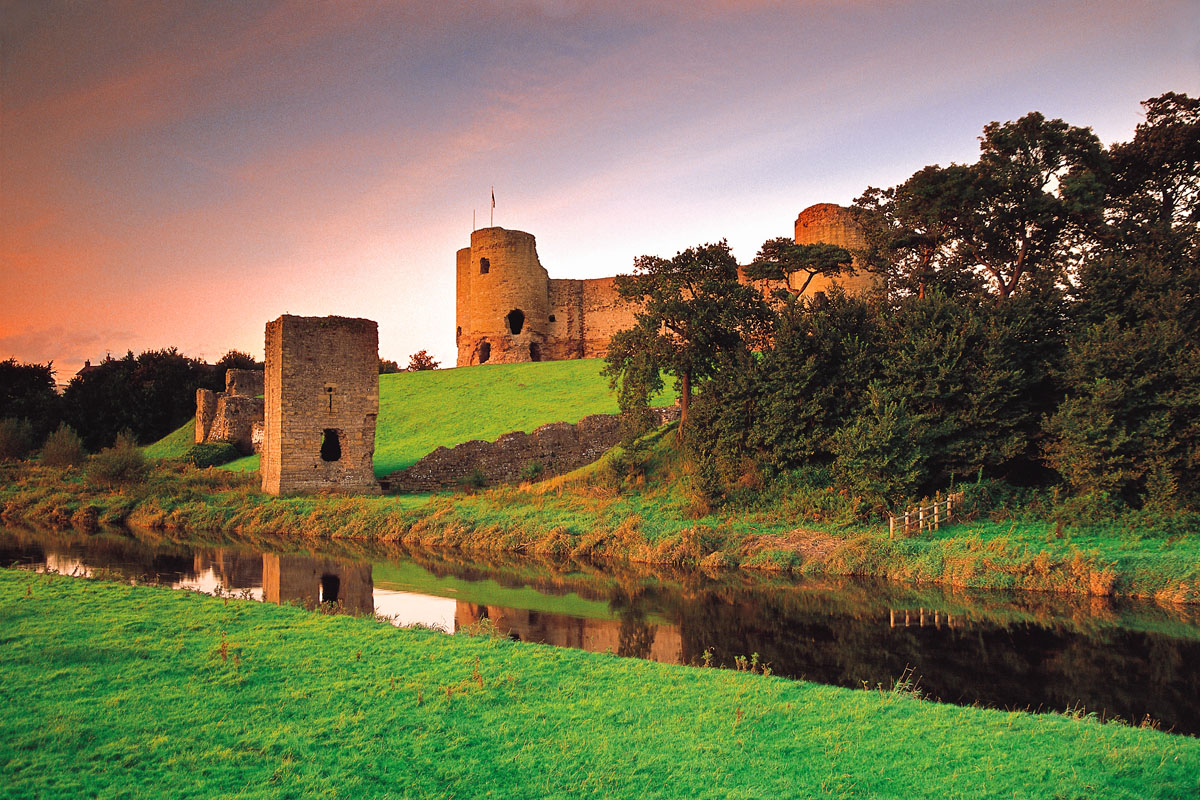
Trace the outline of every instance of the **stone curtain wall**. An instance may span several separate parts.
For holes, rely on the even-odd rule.
[[[204,389],[197,390],[197,407],[195,421],[195,442],[232,442],[244,455],[259,451],[254,442],[254,425],[263,423],[264,415],[263,387],[264,373],[258,370],[229,369],[226,374],[226,392],[217,393]]]
[[[535,238],[531,234],[494,227],[473,231],[470,246],[456,253],[456,341],[458,349],[457,366],[602,357],[613,334],[633,326],[636,308],[618,299],[613,278],[586,279],[551,279],[537,257]],[[832,204],[817,204],[802,211],[794,224],[795,242],[805,244],[824,242],[852,249],[862,247],[865,242],[848,209]],[[851,292],[862,293],[877,285],[878,277],[862,273],[831,280],[818,276],[811,283],[805,296],[828,290],[835,281]],[[513,333],[508,316],[514,310],[521,310],[524,320],[520,333]],[[764,287],[765,294],[783,286],[782,281]]]
[[[284,315],[266,325],[265,418],[261,467],[262,490],[268,494],[327,490],[362,493],[380,492],[372,470],[378,402],[378,335],[375,321],[340,317],[301,317]]]
[[[532,433],[514,432],[503,435],[493,442],[470,441],[451,448],[440,447],[407,469],[395,472],[382,479],[388,490],[406,493],[426,492],[455,487],[478,469],[488,484],[525,481],[532,464],[541,465],[538,480],[566,473],[595,461],[606,451],[621,441],[620,415],[591,415],[574,425],[563,422],[550,423],[535,429]],[[679,419],[679,408],[671,407],[653,409],[660,425]]]
[[[853,250],[865,247],[866,243],[862,233],[854,221],[849,209],[833,204],[824,203],[811,206],[800,213],[795,222],[794,241],[799,244],[827,243]],[[859,271],[855,275],[830,278],[820,275],[814,277],[805,293],[806,297],[828,290],[836,283],[850,293],[864,293],[878,285],[879,276]],[[801,285],[805,276],[800,274],[793,276],[793,291]],[[853,263],[856,269],[861,265],[856,258]]]

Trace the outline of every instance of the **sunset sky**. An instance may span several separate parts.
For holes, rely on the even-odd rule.
[[[473,212],[485,227],[494,185],[497,225],[534,233],[543,265],[556,277],[595,277],[627,271],[638,254],[670,255],[689,245],[726,238],[744,263],[766,238],[790,234],[798,211],[816,202],[848,203],[870,185],[891,186],[927,164],[974,161],[982,126],[1034,110],[1093,128],[1105,143],[1130,139],[1145,99],[1170,90],[1200,95],[1200,3],[1181,2],[961,2],[509,2],[99,2],[4,0],[0,13],[0,358],[54,363],[64,381],[86,360],[168,346],[213,361],[232,347],[262,357],[264,322],[283,314],[362,316],[379,321],[381,356],[401,361],[420,348],[454,364],[454,251],[468,244]]]

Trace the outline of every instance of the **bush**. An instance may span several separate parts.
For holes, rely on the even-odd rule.
[[[235,445],[225,442],[198,443],[191,447],[181,456],[181,460],[196,467],[202,468],[222,465],[241,457],[240,452]]]
[[[124,432],[118,435],[114,445],[91,457],[87,473],[88,480],[103,486],[117,486],[139,482],[144,479],[148,471],[149,466],[144,455],[129,432]]]
[[[536,482],[540,477],[544,470],[544,465],[539,461],[534,461],[524,466],[521,471],[521,479],[527,482]]]
[[[0,420],[0,461],[26,459],[33,447],[33,431],[32,426],[28,420],[24,419],[5,418]]]
[[[82,441],[75,431],[63,422],[56,430],[48,436],[42,450],[41,459],[43,464],[58,467],[66,467],[82,464],[86,456]]]

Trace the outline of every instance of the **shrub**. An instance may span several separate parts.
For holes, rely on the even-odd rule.
[[[487,477],[480,467],[476,466],[472,471],[459,479],[458,486],[462,489],[468,491],[480,490],[484,488],[487,481]]]
[[[58,467],[66,467],[82,464],[86,456],[82,441],[76,432],[64,422],[55,431],[48,436],[42,450],[41,459],[43,464]]]
[[[181,460],[199,468],[223,465],[242,456],[234,444],[224,442],[194,444],[181,456]]]
[[[544,471],[544,465],[539,461],[534,461],[524,466],[521,471],[521,479],[528,482],[536,482]]]
[[[114,445],[91,457],[87,472],[88,480],[104,486],[116,486],[138,482],[145,478],[149,466],[144,455],[129,432],[124,432],[118,435]]]
[[[24,419],[5,418],[0,420],[0,461],[26,459],[33,447],[33,431],[32,426],[28,420]]]

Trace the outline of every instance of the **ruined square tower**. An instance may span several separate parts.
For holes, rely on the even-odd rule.
[[[266,325],[265,423],[261,465],[262,490],[268,494],[328,490],[359,493],[380,493],[372,468],[378,410],[378,333],[375,321],[340,317],[303,317],[284,315]]]

